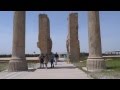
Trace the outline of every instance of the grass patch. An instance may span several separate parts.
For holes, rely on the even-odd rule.
[[[97,79],[118,79],[119,78],[120,80],[120,58],[111,58],[111,60],[107,60],[105,61],[106,65],[107,68],[101,72],[88,73],[94,78]]]
[[[7,69],[8,67],[8,63],[0,63],[0,72]]]
[[[77,68],[82,69],[82,67],[85,67],[86,65],[87,56],[83,55],[81,55],[80,59],[82,60],[80,61],[74,61],[72,62]]]
[[[110,69],[115,71],[119,71],[120,73],[120,58],[118,59],[119,58],[115,59],[114,59],[106,61],[107,70],[108,69]]]
[[[86,60],[85,60],[81,62],[73,62],[73,63],[77,68],[81,69],[83,69],[81,68],[86,66]]]
[[[78,68],[82,70],[88,74],[92,77],[96,79],[118,79],[119,78],[120,80],[120,58],[111,58],[111,60],[107,60],[105,61],[106,65],[107,68],[103,71],[101,72],[88,72],[83,70],[82,67],[86,67],[86,57],[82,57],[83,59],[83,61],[81,62],[73,62],[74,65]]]
[[[5,70],[8,69],[8,63],[0,63],[0,72]],[[36,68],[36,64],[38,63],[28,63],[28,68]]]

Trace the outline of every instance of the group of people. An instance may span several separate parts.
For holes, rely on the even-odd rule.
[[[54,68],[54,61],[56,66],[57,65],[58,59],[59,57],[57,53],[55,54],[51,53],[53,54],[42,54],[39,56],[40,64],[40,68],[44,68],[44,63],[47,70],[48,66],[47,65],[49,61],[51,64],[51,68]]]

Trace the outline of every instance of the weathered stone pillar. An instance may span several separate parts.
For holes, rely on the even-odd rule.
[[[88,23],[89,27],[88,25],[89,31],[88,29],[89,44],[89,56],[87,62],[87,67],[88,71],[100,71],[104,69],[105,69],[105,62],[103,58],[102,57],[101,41],[100,30],[99,14],[99,12],[97,11],[89,11],[88,14],[88,21],[89,19]]]
[[[50,37],[50,22],[48,16],[45,14],[40,14],[39,17],[39,30],[38,41],[37,45],[39,49],[40,48],[41,53],[46,54],[51,54],[52,45],[52,41]]]
[[[66,45],[67,49],[67,51],[69,55],[68,55],[71,62],[76,61],[80,61],[80,50],[78,36],[78,13],[70,13],[69,16],[68,21],[69,19],[69,29],[67,39]]]
[[[13,41],[12,54],[12,58],[9,63],[9,66],[8,71],[24,71],[28,70],[28,68],[25,56],[25,11],[15,11],[14,14],[14,21],[13,26],[14,24],[13,29]]]

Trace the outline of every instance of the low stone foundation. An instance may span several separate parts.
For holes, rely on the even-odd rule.
[[[92,59],[90,57],[87,61],[87,71],[94,72],[98,72],[104,70],[106,68],[105,61],[103,58],[96,58]]]
[[[23,71],[27,71],[28,70],[27,61],[24,59],[25,60],[21,59],[23,60],[19,59],[18,59],[16,60],[10,60],[9,65],[8,71],[11,72],[15,71],[13,72]]]

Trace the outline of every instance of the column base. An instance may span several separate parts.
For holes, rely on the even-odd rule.
[[[12,60],[10,60],[8,70],[9,72],[13,72],[24,71],[28,71],[28,68],[26,59],[16,58],[12,58]]]
[[[91,72],[98,72],[104,70],[106,68],[105,61],[102,57],[98,58],[88,58],[87,61],[87,70]]]

